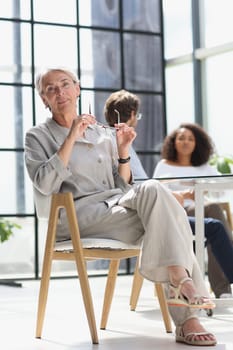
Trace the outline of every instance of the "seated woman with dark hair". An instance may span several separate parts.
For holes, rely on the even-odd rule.
[[[219,175],[218,171],[214,167],[210,166],[208,162],[214,150],[214,146],[212,140],[202,127],[197,124],[187,123],[183,123],[167,136],[164,141],[161,152],[161,159],[155,168],[153,178],[166,177],[187,177]],[[233,283],[233,276],[227,274],[224,269],[225,275],[219,265],[219,260],[216,261],[214,252],[212,251],[213,247],[207,241],[208,259],[208,274],[211,287],[217,298],[223,295],[232,296],[230,283]],[[180,191],[183,193],[184,207],[188,215],[193,216],[195,212],[194,192],[190,186],[179,181],[168,183],[169,188],[174,191]],[[224,225],[226,231],[231,242],[232,242],[232,233],[223,211],[218,203],[208,202],[204,205],[204,216],[208,218],[213,218],[221,221]]]

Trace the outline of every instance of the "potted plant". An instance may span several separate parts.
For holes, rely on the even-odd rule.
[[[13,228],[21,228],[21,226],[2,217],[0,217],[0,243],[1,243],[9,239],[12,234],[13,236]]]
[[[0,243],[2,243],[6,241],[12,236],[14,232],[13,231],[14,228],[20,229],[21,227],[21,226],[17,224],[2,217],[0,217]],[[1,280],[0,283],[2,285],[4,285],[16,287],[21,287],[22,285],[23,284],[19,283],[13,281]]]
[[[222,174],[230,174],[232,173],[233,163],[233,156],[229,155],[223,156],[217,155],[219,154],[214,154],[211,158],[209,162],[211,166],[216,166],[217,170]]]

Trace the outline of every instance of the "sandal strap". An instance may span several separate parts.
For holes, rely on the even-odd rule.
[[[189,332],[185,334],[184,335],[183,326],[177,326],[176,329],[176,335],[179,336],[186,338],[186,339],[191,336],[191,337],[207,335],[214,336],[211,332],[207,331],[197,332]]]
[[[186,282],[189,281],[193,281],[191,280],[193,279],[187,276],[183,278],[182,278],[179,283],[180,287],[181,286]]]
[[[187,276],[183,278],[179,281],[179,283],[177,289],[177,295],[180,295],[180,292],[183,284],[188,281],[192,281],[192,278],[191,278]]]

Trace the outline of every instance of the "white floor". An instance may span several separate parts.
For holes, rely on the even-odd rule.
[[[108,323],[107,330],[99,330],[99,345],[92,344],[80,294],[79,281],[75,279],[52,280],[51,283],[42,339],[34,339],[39,281],[23,282],[22,288],[0,286],[0,350],[72,350],[76,349],[95,350],[143,350],[200,349],[200,347],[192,347],[174,342],[174,333],[170,334],[165,333],[164,327],[157,301],[153,296],[153,286],[149,281],[144,282],[137,308],[135,312],[129,311],[129,298],[132,276],[118,276],[116,290]],[[218,344],[214,349],[219,350],[233,350],[233,306],[229,308],[216,308],[212,317],[208,317],[204,311],[200,314],[204,325],[217,336]],[[97,325],[99,324],[105,278],[91,278],[90,280],[96,314]]]

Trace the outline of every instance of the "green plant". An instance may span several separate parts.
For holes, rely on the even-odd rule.
[[[3,242],[9,239],[10,236],[13,235],[13,228],[21,229],[21,226],[15,223],[10,221],[3,218],[0,218],[0,242]]]
[[[211,166],[216,166],[217,170],[222,174],[231,174],[232,172],[231,165],[233,165],[233,156],[222,156],[215,154],[211,157],[211,158],[209,162]]]

